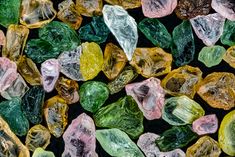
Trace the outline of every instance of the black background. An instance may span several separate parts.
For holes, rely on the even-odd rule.
[[[203,78],[208,74],[214,72],[228,72],[235,73],[235,69],[229,66],[226,62],[222,61],[219,65],[209,68],[208,68],[202,63],[197,60],[198,54],[204,45],[201,40],[197,38],[194,32],[194,34],[196,49],[195,58],[189,65],[200,68],[203,72]],[[161,119],[157,120],[149,121],[144,118],[144,132],[150,132],[160,134],[171,127],[170,125]],[[215,113],[218,118],[220,123],[223,118],[229,111],[226,111],[218,109],[212,108],[196,94],[194,98],[204,109],[206,112],[206,114],[211,114]],[[48,150],[53,151],[56,157],[60,157],[64,150],[64,143],[62,137],[58,138],[52,136],[50,145],[45,149]],[[173,30],[183,20],[178,19],[174,12],[169,16],[159,19],[166,27],[171,34]],[[82,113],[85,112],[92,117],[92,114],[83,110],[83,109],[79,103],[69,105],[68,122],[68,126],[72,120]],[[138,29],[139,38],[137,47],[155,47]],[[131,16],[135,18],[136,22],[138,23],[144,18],[141,8],[135,9],[129,9],[128,12]],[[114,95],[110,95],[109,99],[106,101],[106,105],[116,101],[120,98],[126,95],[125,90],[122,91]],[[96,151],[100,157],[110,157],[101,147],[97,141],[97,146]],[[109,81],[101,71],[98,76],[93,80],[101,81],[106,83]],[[38,38],[38,29],[30,30],[29,39]],[[110,34],[106,42],[112,42],[117,45],[118,45],[117,41],[111,33]],[[46,100],[58,94],[54,91],[46,94],[45,100]],[[90,22],[92,18],[85,17],[83,16],[82,26]],[[58,4],[63,0],[58,1],[52,0],[54,5],[54,9],[58,10]],[[142,81],[146,78],[139,76],[134,82]],[[209,136],[213,137],[216,140],[218,140],[218,132]],[[186,149],[197,141],[197,139],[190,143],[187,147],[183,148],[184,152]],[[0,25],[0,29],[6,33],[6,29]],[[105,47],[105,42],[104,44],[100,44],[103,51]],[[25,143],[25,137],[20,137],[23,143]],[[216,44],[219,45],[223,45],[218,41]],[[165,49],[166,51],[170,53],[170,49]],[[178,68],[173,64],[173,69]],[[46,126],[45,120],[42,125]],[[84,82],[79,82],[80,86]],[[164,78],[164,76],[158,78],[160,79]],[[225,157],[225,154],[220,155]],[[227,49],[229,47],[223,46]],[[58,19],[53,19],[58,21]],[[210,12],[213,13],[213,10]],[[37,66],[40,68],[40,65]]]

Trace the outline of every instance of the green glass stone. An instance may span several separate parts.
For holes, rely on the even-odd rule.
[[[97,127],[117,128],[127,133],[130,137],[134,139],[138,138],[141,133],[143,133],[144,129],[143,124],[143,114],[138,107],[138,106],[134,99],[130,96],[125,96],[127,97],[121,98],[118,101],[104,107],[98,110],[94,116],[94,120]]]
[[[38,147],[34,152],[32,156],[33,157],[55,157],[54,153],[50,151],[46,151],[43,149],[39,147]]]
[[[233,21],[227,20],[225,23],[223,33],[220,39],[222,44],[230,46],[234,46],[235,44],[235,21]]]
[[[22,107],[21,107],[24,114],[30,122],[34,124],[37,124],[41,123],[42,119],[43,106],[44,102],[45,93],[44,89],[40,86],[34,86],[30,89],[29,89],[22,99]]]
[[[79,29],[79,35],[82,40],[88,41],[92,41],[98,43],[98,44],[103,43],[105,42],[110,32],[110,31],[104,22],[103,17],[101,16],[96,16],[92,18],[92,22],[84,26]]]
[[[187,64],[191,62],[194,58],[195,51],[195,47],[194,38],[190,22],[187,20],[188,21],[184,21],[179,25],[174,28],[172,36],[173,36],[173,43],[171,47],[172,54],[174,59],[176,67],[177,66],[182,66]]]
[[[189,144],[191,141],[197,138],[197,134],[192,131],[191,126],[187,125],[183,126],[174,126],[170,129],[165,131],[157,140],[156,138],[156,143],[160,150],[165,152],[173,150],[178,148],[182,148]]]
[[[21,103],[22,103],[20,99],[18,98],[14,98],[8,101],[4,101],[0,103],[0,115],[9,125],[11,129],[15,134],[19,136],[23,136],[27,134],[27,132],[29,129],[29,123],[27,119],[24,115],[21,109]]]
[[[106,129],[102,130],[97,130],[96,133],[96,137],[102,147],[109,155],[117,157],[144,157],[143,153],[142,153],[134,142],[130,139],[126,133],[118,129]]]
[[[199,54],[198,59],[199,61],[203,63],[208,67],[216,66],[217,65],[222,61],[223,57],[226,52],[226,49],[224,47],[220,46],[212,46],[210,47],[203,47]]]
[[[93,113],[97,111],[105,102],[108,99],[109,95],[109,91],[107,85],[104,83],[96,81],[89,81],[85,83],[80,87],[79,96],[80,94],[80,102],[82,106],[84,109]]]
[[[171,44],[172,40],[171,36],[166,28],[158,19],[154,18],[144,18],[138,25],[138,27],[142,33],[146,36],[146,38],[150,40],[155,46],[163,48],[169,48]]]

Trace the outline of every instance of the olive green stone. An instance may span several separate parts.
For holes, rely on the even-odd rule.
[[[55,157],[54,153],[50,151],[47,151],[39,147],[34,151],[34,152],[32,156],[33,157]]]
[[[225,45],[232,46],[234,46],[235,44],[235,21],[233,21],[227,20],[225,23],[223,33],[220,39],[221,39],[221,43]]]

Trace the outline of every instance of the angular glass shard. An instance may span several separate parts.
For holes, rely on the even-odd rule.
[[[76,0],[76,3],[77,9],[82,15],[86,16],[91,17],[91,16],[100,15],[102,14],[103,2],[102,0]]]
[[[234,46],[235,44],[235,21],[226,20],[224,27],[222,36],[221,36],[220,40],[222,44],[230,46]]]
[[[223,60],[227,62],[231,67],[235,68],[235,46],[233,46],[229,48],[224,56],[223,55]]]
[[[227,1],[221,0],[212,0],[212,1],[211,5],[214,10],[219,13],[226,18],[232,21],[235,21],[235,9],[234,11],[235,5],[235,1],[233,0],[225,0]]]

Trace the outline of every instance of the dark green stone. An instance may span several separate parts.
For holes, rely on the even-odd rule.
[[[155,46],[163,48],[169,48],[171,44],[172,40],[171,36],[166,28],[158,19],[154,18],[144,18],[138,25],[138,27],[142,33],[146,36],[146,38],[150,40]]]
[[[22,99],[22,107],[21,107],[24,114],[28,119],[31,123],[36,124],[38,124],[42,122],[42,113],[44,101],[45,93],[44,89],[40,86],[34,86],[30,89],[29,89]]]
[[[126,97],[120,99],[116,102],[113,103],[98,110],[94,116],[94,120],[97,127],[117,128],[127,133],[131,138],[135,139],[139,137],[143,132],[144,131],[143,122],[143,114],[139,109],[137,104],[134,99],[130,96],[126,96]]]
[[[235,21],[233,21],[227,20],[225,23],[223,33],[220,39],[221,39],[221,43],[225,44],[223,45],[234,46],[235,44]]]

